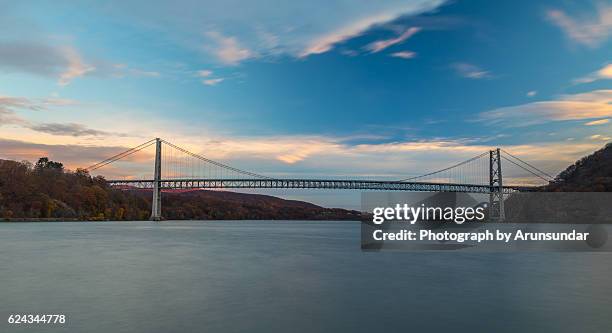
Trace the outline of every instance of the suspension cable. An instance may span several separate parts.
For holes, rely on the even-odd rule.
[[[526,171],[527,171],[535,176],[544,180],[545,181],[549,182],[550,180],[551,179],[547,179],[526,168],[511,160],[502,155],[501,157],[505,160],[513,164]]]
[[[93,171],[100,168],[112,163],[118,160],[128,156],[150,146],[155,143],[155,138],[137,146],[115,155],[104,160],[94,164],[84,169],[87,171]]]
[[[400,180],[400,182],[412,180],[432,175],[452,169],[468,163],[478,159],[488,154],[489,154],[489,152],[485,152],[481,154],[459,163],[446,168],[442,169],[422,175],[408,178]]]
[[[548,177],[550,178],[548,179],[554,179],[554,177],[540,169],[527,162],[512,154],[507,151],[502,149],[503,152],[521,162],[544,175]]]
[[[201,160],[219,167],[243,174],[251,176],[258,178],[269,179],[274,179],[269,177],[250,172],[239,169],[217,162],[209,159],[197,154],[191,152],[187,150],[173,144],[165,140],[161,140],[163,142],[171,147],[191,156]]]

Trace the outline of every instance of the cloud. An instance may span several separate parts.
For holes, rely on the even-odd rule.
[[[66,86],[74,79],[88,75],[119,77],[131,76],[154,77],[162,76],[159,72],[134,68],[124,64],[116,64],[98,60],[91,63],[85,62],[77,50],[72,46],[50,45],[43,42],[25,41],[0,41],[0,71],[11,73],[25,73],[57,79],[59,85]]]
[[[126,64],[122,63],[110,63],[103,61],[97,61],[92,68],[96,67],[95,68],[95,75],[102,77],[122,78],[130,76],[133,77],[142,77],[155,78],[163,76],[159,71],[146,70],[132,67]]]
[[[597,135],[591,135],[589,138],[589,139],[597,141],[608,141],[612,140],[612,137],[606,136],[599,134],[595,134]]]
[[[586,126],[594,126],[606,124],[610,122],[610,119],[599,119],[601,120],[596,120],[585,123]]]
[[[24,72],[37,75],[46,76],[56,76],[67,67],[68,63],[64,53],[58,48],[40,43],[21,41],[0,41],[0,69],[9,72]]]
[[[359,144],[353,142],[363,142],[352,137],[314,136],[273,136],[235,137],[208,133],[209,137],[202,137],[201,129],[178,123],[174,127],[164,123],[144,124],[123,119],[117,123],[126,126],[120,130],[131,133],[138,132],[147,137],[180,135],[170,141],[189,150],[215,160],[250,171],[276,176],[293,177],[334,177],[340,175],[344,177],[379,179],[401,179],[445,167],[487,151],[491,143],[471,138],[459,139],[437,139]],[[32,134],[27,130],[2,131],[2,136],[9,136],[12,140],[0,140],[0,158],[27,159],[32,161],[44,155],[65,163],[70,168],[86,166],[126,149],[123,145],[134,146],[148,139],[140,137],[113,138],[88,127],[69,124],[34,124],[35,130],[43,130],[45,134]],[[543,161],[538,164],[551,174],[562,169],[577,158],[598,148],[604,139],[588,139],[586,143],[582,141],[555,144],[545,143],[533,143],[505,147],[511,151],[530,161]],[[135,177],[150,172],[152,161],[150,151],[136,161],[123,164],[116,168],[106,168],[99,172],[108,177]],[[3,98],[6,105],[18,105],[40,111],[42,103],[34,103],[29,99]],[[606,93],[595,91],[581,96],[568,96],[568,100],[605,99]],[[67,101],[55,100],[47,103],[67,104]],[[515,175],[509,170],[508,179],[513,179]],[[164,132],[168,127],[177,132]]]
[[[36,103],[26,98],[16,97],[4,96],[0,96],[0,108],[5,109],[10,109],[19,108],[33,110],[41,110],[44,108],[38,103]]]
[[[396,16],[391,16],[387,14],[382,14],[382,15],[367,17],[355,22],[352,22],[348,25],[319,37],[314,40],[301,52],[300,57],[307,57],[314,54],[321,54],[330,51],[335,45],[360,35],[369,28],[374,25],[390,21],[398,17]]]
[[[409,38],[421,30],[421,27],[411,27],[402,32],[398,37],[390,39],[376,41],[369,44],[364,48],[372,53],[376,53],[394,45],[402,43]]]
[[[612,64],[608,64],[606,65],[600,69],[584,77],[574,80],[574,83],[578,84],[585,83],[590,83],[599,80],[608,79],[612,79]]]
[[[119,146],[104,146],[76,145],[72,144],[66,145],[42,144],[10,139],[0,138],[0,158],[6,159],[35,161],[41,157],[48,157],[53,160],[62,162],[69,168],[73,169],[86,167],[130,148]],[[143,151],[130,156],[129,161],[136,162],[145,162],[139,166],[143,168],[150,166],[147,164],[151,159],[151,152]],[[115,175],[119,176],[121,172],[105,167],[106,175],[111,176]],[[143,172],[130,166],[123,166],[123,167],[136,175]]]
[[[204,139],[200,137],[186,138],[172,143],[207,157],[242,169],[277,177],[324,177],[331,178],[338,177],[398,180],[440,169],[490,150],[489,146],[468,143],[473,140],[445,139],[350,145],[340,138],[317,136],[279,136],[266,137]],[[57,145],[5,139],[0,138],[0,158],[34,161],[43,155],[64,163],[70,168],[85,167],[127,149],[123,146],[64,144]],[[556,173],[577,159],[599,148],[605,137],[601,135],[590,138],[585,142],[557,143],[535,142],[528,144],[505,146],[505,149],[552,174]],[[128,160],[115,167],[106,167],[95,172],[110,178],[134,178],[150,176],[153,159],[151,149],[134,155]],[[511,183],[521,180],[525,175],[507,165],[505,172],[506,182]]]
[[[50,107],[57,106],[69,106],[78,105],[77,101],[71,99],[55,98],[39,98],[37,99],[21,97],[4,96],[0,95],[0,109],[24,109],[34,111],[39,111],[46,110]]]
[[[225,79],[225,78],[220,77],[214,78],[213,75],[213,71],[209,70],[200,70],[195,73],[196,77],[204,78],[201,82],[206,85],[213,86],[214,86],[226,80]]]
[[[227,65],[236,65],[244,60],[254,57],[255,55],[252,51],[240,45],[236,37],[227,37],[216,31],[210,31],[205,34],[215,45],[210,47],[212,51],[221,62]]]
[[[197,71],[196,74],[199,77],[208,77],[212,75],[214,73],[210,70],[199,70],[201,71]]]
[[[223,79],[225,78],[217,78],[213,79],[208,79],[201,81],[206,85],[213,86],[218,84],[225,80]]]
[[[576,42],[591,47],[596,47],[600,45],[608,39],[612,31],[612,5],[600,5],[597,9],[596,15],[589,18],[576,19],[569,16],[564,12],[560,10],[551,10],[547,12],[547,18],[554,24],[563,30],[567,37]]]
[[[15,114],[15,112],[6,108],[1,107],[0,105],[0,126],[4,125],[23,124],[27,123],[24,119]]]
[[[532,91],[527,92],[526,96],[529,97],[533,97],[537,95],[537,91],[534,90]]]
[[[71,106],[79,104],[76,101],[68,99],[55,98],[33,99],[18,97],[0,96],[0,126],[5,125],[15,125],[38,132],[56,135],[77,137],[88,136],[125,136],[124,134],[101,131],[89,128],[81,124],[73,123],[36,123],[26,119],[16,113],[21,110],[38,111],[49,111],[51,107],[66,106]]]
[[[333,30],[327,32],[315,38],[300,52],[299,57],[307,57],[314,54],[319,54],[327,52],[333,49],[335,45],[342,43],[348,40],[359,36],[372,27],[393,21],[403,15],[416,14],[431,10],[440,5],[443,1],[414,1],[413,3],[407,2],[406,6],[398,6],[394,8],[390,8],[377,14],[359,17],[351,20]],[[408,38],[418,31],[418,27],[405,32],[406,36],[402,39],[397,41],[392,40],[386,41],[380,41],[380,44],[371,46],[371,51],[377,52],[389,46],[399,43]],[[386,43],[392,43],[387,46]],[[379,47],[378,51],[374,51]]]
[[[479,117],[481,121],[505,124],[510,127],[526,126],[554,121],[562,121],[603,118],[612,116],[612,90],[598,90],[594,91],[570,95],[564,95],[556,100],[536,102],[515,106],[501,108],[481,113]]]
[[[47,98],[39,99],[38,102],[43,108],[53,107],[60,106],[74,106],[79,105],[81,104],[77,101],[72,99],[64,98],[55,97],[51,98]]]
[[[415,57],[416,57],[416,53],[411,51],[400,51],[391,54],[392,57],[396,57],[404,59],[411,59]]]
[[[5,125],[15,125],[28,126],[29,122],[15,112],[18,110],[22,110],[39,111],[46,110],[51,106],[59,106],[74,105],[76,102],[72,100],[55,98],[35,99],[31,99],[19,97],[4,96],[0,96],[0,126]]]
[[[289,174],[296,171],[316,173],[320,175],[346,174],[363,175],[385,174],[398,179],[405,175],[407,169],[416,174],[445,167],[453,163],[462,161],[489,150],[491,146],[479,145],[472,139],[440,139],[352,145],[344,138],[320,136],[279,136],[275,137],[225,138],[194,144],[192,148],[210,158],[223,161],[229,159],[241,161],[240,168],[252,170],[263,163],[273,168],[273,174]],[[555,166],[562,168],[570,162],[598,148],[598,144],[579,142],[575,142],[561,150],[564,144],[540,143],[506,146],[509,150],[531,161],[551,160]],[[347,165],[351,165],[350,170],[345,169]],[[276,161],[281,164],[275,164],[270,161]]]
[[[451,66],[457,73],[459,75],[466,78],[473,79],[485,79],[491,77],[491,72],[484,70],[477,66],[472,64],[466,63],[456,63]]]
[[[597,103],[612,104],[612,90],[608,89],[604,89],[602,90],[597,90],[570,95],[562,95],[560,99],[570,100],[568,101],[589,102]]]
[[[0,69],[9,72],[24,72],[37,75],[49,77],[58,77],[58,83],[61,85],[66,85],[72,80],[77,77],[83,76],[88,73],[94,71],[94,67],[84,63],[81,57],[75,49],[71,47],[58,47],[40,43],[24,41],[2,41],[0,44]]]
[[[83,136],[95,136],[118,135],[115,133],[111,133],[104,131],[95,130],[87,127],[81,124],[71,123],[42,123],[44,124],[32,125],[28,127],[35,131],[46,133],[54,135],[58,135],[78,137]]]
[[[95,71],[95,67],[85,64],[82,60],[80,55],[71,47],[67,47],[62,50],[68,62],[68,67],[60,76],[58,83],[63,86],[67,85],[75,78],[83,76],[89,72]]]
[[[299,57],[303,58],[315,54],[321,54],[332,50],[334,46],[348,40],[359,36],[374,25],[376,25],[392,21],[398,18],[400,14],[398,13],[384,13],[378,15],[366,17],[356,21],[352,22],[347,25],[336,30],[318,37],[314,40],[300,53]]]
[[[281,56],[304,57],[329,51],[342,42],[365,33],[371,26],[383,25],[401,17],[413,16],[434,10],[446,2],[445,0],[391,0],[369,1],[323,0],[301,1],[276,1],[272,6],[265,6],[257,1],[223,0],[204,0],[200,1],[178,0],[171,2],[157,2],[153,5],[148,0],[131,0],[118,3],[112,6],[100,4],[87,4],[88,10],[100,12],[120,19],[138,27],[163,34],[163,38],[179,45],[198,50],[204,50],[207,55],[212,55],[223,64],[234,65],[252,58],[271,58]],[[421,26],[428,29],[430,25],[453,25],[444,18],[429,18]],[[204,34],[204,42],[202,32],[214,32]],[[238,10],[227,10],[233,8]]]

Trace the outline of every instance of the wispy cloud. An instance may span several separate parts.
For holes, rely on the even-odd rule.
[[[60,106],[75,105],[76,101],[65,99],[54,98],[36,99],[31,99],[20,97],[0,96],[0,126],[5,125],[12,125],[29,126],[30,122],[16,113],[20,110],[39,111],[46,110],[52,106]]]
[[[202,78],[202,84],[208,85],[209,86],[213,86],[218,84],[224,81],[226,79],[222,77],[215,77],[214,72],[211,70],[200,70],[196,72],[195,71],[195,76]]]
[[[85,167],[126,150],[128,147],[114,146],[99,146],[68,144],[53,144],[35,143],[4,138],[0,138],[0,149],[1,153],[0,158],[35,161],[41,157],[50,157],[51,159],[64,162],[70,168],[75,169],[79,167]],[[150,160],[147,155],[146,162]],[[109,176],[115,174],[111,172]],[[106,170],[108,174],[109,169]]]
[[[414,35],[422,29],[419,27],[411,27],[402,32],[398,37],[390,39],[376,41],[369,44],[364,48],[372,53],[376,53],[394,45],[402,43]]]
[[[599,134],[595,134],[597,135],[591,135],[589,138],[589,139],[597,141],[608,141],[612,140],[612,137],[607,136]]]
[[[502,123],[510,127],[525,126],[555,121],[562,121],[603,118],[612,116],[612,90],[597,90],[589,92],[570,95],[563,95],[559,99],[555,100],[536,102],[515,106],[501,108],[485,112],[480,114],[480,120],[485,120],[489,122]]]
[[[398,14],[393,14],[385,13],[377,15],[363,18],[339,29],[319,37],[310,43],[299,56],[302,57],[306,57],[310,55],[324,53],[330,51],[335,45],[360,35],[365,31],[374,25],[388,22],[398,17]]]
[[[83,57],[75,47],[63,45],[50,45],[43,42],[21,41],[17,42],[7,41],[0,41],[0,70],[7,72],[26,73],[56,79],[59,86],[65,86],[71,83],[76,78],[88,76],[122,78],[127,76],[140,77],[161,77],[161,72],[136,68],[123,63],[114,63],[98,59],[93,61],[85,61]]]
[[[339,175],[358,178],[399,179],[420,174],[448,166],[459,161],[465,160],[490,149],[488,145],[469,144],[469,140],[454,140],[446,139],[351,145],[345,143],[339,138],[316,136],[281,136],[279,137],[221,138],[204,140],[200,137],[184,138],[185,142],[174,143],[212,159],[244,169],[265,174],[279,176],[289,176],[302,175],[332,177]],[[0,158],[6,158],[35,160],[43,155],[63,162],[70,168],[83,167],[108,157],[127,148],[114,146],[78,145],[35,143],[0,138]],[[600,147],[607,137],[600,135],[580,141],[557,143],[535,142],[527,144],[505,146],[509,151],[541,167],[551,174],[557,173],[570,163]],[[96,172],[109,177],[122,177],[131,178],[151,171],[152,155],[149,151],[136,154],[132,163],[119,169],[113,168],[104,168]],[[510,182],[519,175],[509,168],[504,172]],[[350,170],[346,169],[347,164],[351,166]]]
[[[75,123],[45,123],[41,124],[37,124],[28,126],[28,128],[38,132],[49,133],[47,134],[78,137],[83,136],[96,136],[119,135],[116,133],[112,133],[104,131],[97,130],[89,128],[84,125]]]
[[[23,41],[16,42],[12,41],[4,41],[0,43],[0,68],[9,71],[24,72],[32,74],[50,77],[57,77],[59,84],[63,86],[69,84],[73,79],[94,71],[95,67],[89,65],[84,62],[80,54],[72,46],[56,46],[48,45],[44,43]]]
[[[342,25],[323,34],[312,39],[303,50],[299,53],[299,57],[307,57],[311,55],[324,53],[330,51],[337,45],[351,39],[359,36],[372,27],[393,21],[404,15],[416,14],[431,10],[441,5],[444,1],[431,0],[433,1],[424,0],[426,1],[408,1],[404,4],[385,9],[373,15],[364,16],[352,18]],[[400,43],[417,32],[419,28],[414,27],[405,32],[398,38],[385,41],[370,46],[369,50],[373,52],[377,52],[394,44]]]
[[[16,125],[22,128],[32,130],[41,133],[45,133],[54,135],[78,137],[85,136],[124,136],[123,134],[92,129],[84,125],[76,123],[46,123],[34,122],[17,113],[22,110],[35,111],[50,111],[50,107],[67,106],[74,106],[78,104],[75,100],[55,98],[33,99],[18,97],[0,96],[0,126],[5,125]]]
[[[231,37],[225,36],[216,31],[210,31],[205,34],[213,43],[214,45],[208,47],[213,51],[212,52],[218,59],[218,60],[227,65],[236,65],[245,60],[254,57],[255,53],[247,48],[240,45],[240,44],[236,37]]]
[[[372,26],[383,25],[404,16],[411,16],[434,10],[444,4],[447,0],[400,0],[366,1],[326,0],[275,2],[272,9],[256,1],[241,1],[238,5],[240,10],[228,10],[228,4],[206,1],[177,0],[171,3],[152,3],[142,0],[119,2],[111,7],[100,4],[89,4],[90,9],[130,19],[147,28],[154,27],[165,33],[166,37],[179,44],[202,49],[219,60],[222,64],[235,65],[251,58],[271,58],[284,55],[295,57],[305,57],[330,51],[343,42],[363,34]],[[434,18],[426,21],[436,21],[435,25],[447,23]],[[429,27],[429,22],[419,22],[418,26]],[[202,32],[213,32],[205,33],[203,42]]]
[[[471,79],[482,79],[491,78],[491,74],[490,72],[479,67],[473,64],[467,63],[455,63],[451,66],[456,72],[460,76]]]
[[[202,77],[202,78],[211,76],[214,73],[210,70],[200,70],[196,72],[196,74],[198,77]]]
[[[27,123],[23,118],[19,116],[13,111],[7,108],[5,108],[0,105],[0,126],[4,125],[25,124]]]
[[[88,65],[84,63],[81,57],[74,48],[70,47],[63,48],[63,52],[68,62],[68,67],[60,76],[58,83],[63,86],[67,85],[75,78],[80,77],[86,74],[95,70],[95,67]]]
[[[586,126],[593,126],[602,125],[606,124],[610,122],[610,119],[599,119],[601,120],[596,120],[585,123]]]
[[[411,59],[415,57],[416,57],[416,53],[411,51],[398,51],[400,52],[391,53],[390,56],[405,59]]]
[[[218,84],[225,80],[223,79],[225,78],[217,78],[213,79],[208,79],[201,81],[206,85],[213,86]]]
[[[25,98],[18,97],[4,96],[0,96],[0,109],[9,110],[15,108],[23,108],[31,110],[39,110],[43,108],[37,103],[35,103],[29,99]]]
[[[472,138],[456,139],[430,139],[375,143],[353,143],[353,138],[328,136],[305,136],[301,135],[240,137],[210,134],[202,138],[201,129],[196,130],[185,124],[177,124],[171,128],[183,134],[173,142],[209,158],[252,171],[276,175],[312,174],[321,176],[340,175],[357,177],[372,176],[396,179],[447,166],[488,150],[490,142]],[[142,137],[112,138],[119,135],[75,123],[61,124],[44,124],[37,123],[24,126],[25,130],[3,132],[4,139],[0,138],[0,158],[28,159],[33,160],[42,156],[48,156],[66,163],[71,168],[82,167],[103,159],[120,150],[114,145],[135,145],[144,141]],[[593,139],[587,138],[587,142],[576,140],[570,144],[532,143],[506,147],[511,151],[533,161],[544,161],[550,173],[558,171],[577,158],[598,148],[605,139],[598,137]],[[167,123],[144,124],[125,120],[121,122],[129,127],[120,127],[123,132],[137,132],[143,135],[164,137],[164,129],[169,127]],[[117,177],[137,177],[139,173],[150,171],[150,153],[147,160],[128,168],[101,170],[103,175]],[[56,100],[50,101],[21,99],[4,97],[5,104],[34,110],[47,110],[49,103],[66,104],[68,101]],[[570,95],[566,100],[604,99],[606,93],[596,91],[580,96]],[[26,132],[37,129],[45,134],[30,135]],[[346,165],[351,165],[351,170],[346,170]],[[13,140],[6,140],[9,134]],[[11,133],[20,133],[13,137]]]
[[[584,77],[574,80],[574,82],[578,84],[583,83],[590,83],[598,80],[611,79],[612,79],[612,64],[606,64],[605,66],[598,70],[592,73],[591,73]]]
[[[526,96],[529,97],[533,97],[537,95],[537,91],[533,90],[528,92],[527,92]]]
[[[612,32],[612,5],[607,5],[601,4],[594,15],[590,17],[575,18],[571,17],[563,11],[557,9],[548,11],[547,16],[549,20],[563,30],[567,37],[576,42],[591,47],[596,47],[600,45],[608,39]]]

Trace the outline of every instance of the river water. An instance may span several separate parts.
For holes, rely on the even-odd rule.
[[[612,332],[612,253],[471,253],[449,252],[361,252],[359,222],[232,221],[166,221],[161,223],[147,222],[115,222],[93,223],[63,222],[41,223],[0,223],[0,332],[304,332],[597,332]],[[65,325],[39,325],[7,324],[9,314],[64,314],[69,318]]]

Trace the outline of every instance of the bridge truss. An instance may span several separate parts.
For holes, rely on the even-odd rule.
[[[491,189],[489,185],[466,184],[452,184],[392,181],[354,180],[310,179],[175,179],[171,180],[160,180],[160,189],[218,189],[227,188],[252,189],[256,188],[279,189],[325,189],[348,190],[374,190],[397,191],[418,191],[441,192],[490,193]],[[109,180],[108,183],[112,186],[128,188],[154,189],[156,181],[152,180]],[[507,186],[503,188],[503,193],[507,194],[518,191],[527,191],[531,187]]]

